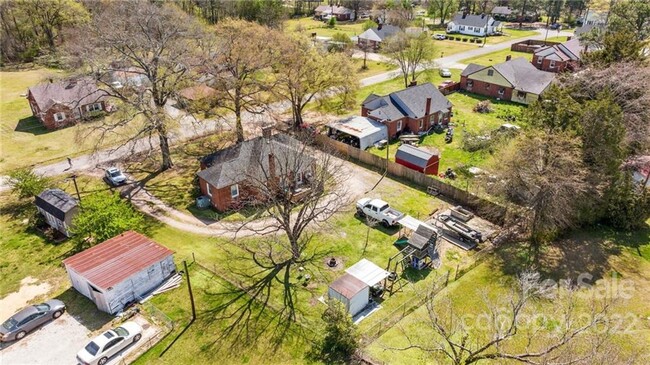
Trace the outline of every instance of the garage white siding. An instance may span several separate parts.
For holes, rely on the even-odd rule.
[[[353,316],[357,314],[363,310],[367,306],[369,302],[369,287],[366,287],[358,293],[349,299],[340,293],[330,287],[328,292],[329,298],[337,300],[344,304],[347,311]]]

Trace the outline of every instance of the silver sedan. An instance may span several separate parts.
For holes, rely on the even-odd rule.
[[[11,317],[0,325],[0,341],[4,342],[22,339],[27,333],[48,322],[52,319],[59,318],[64,312],[66,308],[63,302],[55,298],[44,303],[30,306],[23,309]]]

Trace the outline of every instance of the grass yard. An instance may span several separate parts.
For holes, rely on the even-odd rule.
[[[460,62],[465,64],[474,63],[486,66],[493,65],[499,63],[505,62],[508,55],[512,56],[512,58],[523,57],[530,61],[532,60],[533,54],[521,52],[514,52],[509,49],[505,49],[475,57],[461,60]]]
[[[612,314],[625,320],[618,330],[631,330],[626,333],[617,332],[611,340],[625,353],[633,353],[645,348],[650,340],[650,324],[647,319],[650,314],[650,299],[647,288],[650,284],[650,255],[650,226],[643,230],[625,235],[600,229],[594,229],[578,232],[544,250],[539,258],[543,277],[555,280],[570,278],[576,280],[578,274],[585,273],[593,275],[593,288],[582,289],[584,293],[579,296],[578,307],[579,312],[588,311],[586,299],[596,294],[626,288],[631,295],[616,302]],[[470,327],[471,335],[477,337],[486,335],[478,324],[474,326],[472,321],[485,310],[479,289],[487,293],[491,299],[508,293],[507,285],[513,281],[513,274],[522,270],[527,259],[526,250],[516,244],[500,248],[482,264],[472,270],[456,282],[450,284],[435,300],[449,298],[459,314],[463,315]],[[407,346],[406,334],[417,343],[432,344],[431,338],[435,334],[429,329],[427,308],[423,306],[411,314],[373,343],[366,349],[373,358],[382,362],[394,364],[431,363],[434,359],[431,355],[416,349],[401,351],[389,349]],[[530,315],[545,313],[553,317],[554,301],[538,300],[533,303]],[[523,349],[524,343],[516,339],[505,346],[511,349]]]
[[[356,72],[356,76],[358,79],[362,79],[393,70],[397,68],[396,66],[391,64],[377,61],[367,60],[366,65],[369,68],[365,70],[362,69],[363,63],[363,59],[353,58],[349,60],[351,60],[353,68]]]
[[[523,38],[535,36],[541,34],[533,29],[525,29],[507,28],[503,28],[503,36],[488,37],[488,43],[494,44],[495,43],[499,43],[510,40],[518,38]]]
[[[305,18],[292,19],[285,21],[284,26],[285,31],[292,32],[297,32],[310,37],[312,33],[316,33],[318,36],[327,37],[331,37],[337,33],[342,33],[352,37],[361,34],[363,31],[363,21],[355,22],[338,22],[334,28],[329,28],[325,22],[316,20],[310,17],[303,17]]]
[[[479,48],[479,45],[466,42],[446,40],[433,40],[435,46],[436,54],[437,52],[436,58],[444,57],[463,52],[470,50]]]

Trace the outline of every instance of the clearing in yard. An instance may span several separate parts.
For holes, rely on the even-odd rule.
[[[506,61],[507,56],[511,56],[513,59],[519,57],[523,57],[530,61],[532,60],[533,54],[529,53],[519,52],[514,52],[509,49],[504,49],[506,50],[502,50],[466,59],[459,61],[460,63],[467,64],[473,63],[481,65],[488,66],[504,62]]]

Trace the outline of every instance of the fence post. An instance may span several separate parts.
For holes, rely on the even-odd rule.
[[[195,253],[193,251],[192,254],[192,263],[193,265],[196,261],[195,257]]]

